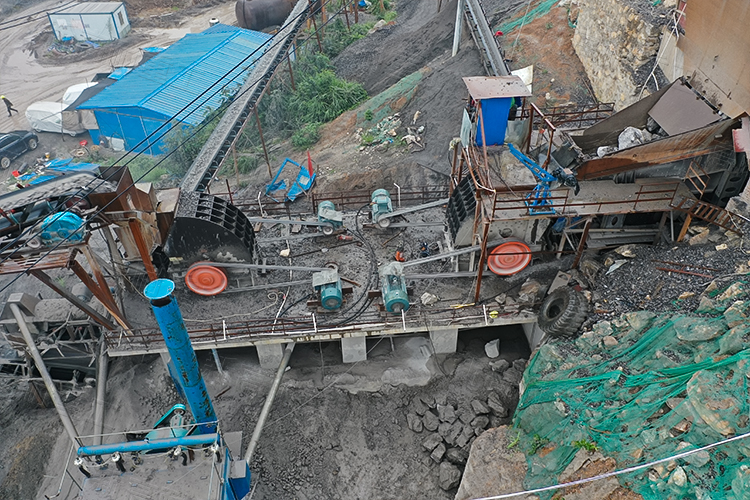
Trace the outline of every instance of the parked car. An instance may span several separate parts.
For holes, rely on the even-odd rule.
[[[0,168],[7,169],[10,165],[12,160],[18,157],[28,151],[36,149],[38,142],[38,138],[36,134],[26,131],[14,131],[12,132],[0,135]]]

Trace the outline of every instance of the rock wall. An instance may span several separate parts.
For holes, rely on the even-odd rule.
[[[579,0],[580,10],[578,15],[576,31],[572,40],[573,46],[588,75],[597,98],[602,102],[614,102],[617,111],[637,101],[641,85],[650,72],[660,44],[661,28],[651,17],[642,14],[622,0]]]

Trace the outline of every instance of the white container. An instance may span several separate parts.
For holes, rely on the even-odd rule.
[[[84,2],[70,5],[60,10],[49,13],[48,18],[56,39],[60,40],[71,37],[79,41],[109,41],[122,38],[132,29],[123,2]]]

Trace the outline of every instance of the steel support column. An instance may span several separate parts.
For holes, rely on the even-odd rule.
[[[63,425],[71,440],[80,446],[81,444],[77,431],[68,413],[48,371],[41,355],[29,330],[22,313],[17,303],[10,302],[9,306],[22,334],[29,351],[49,393]]]

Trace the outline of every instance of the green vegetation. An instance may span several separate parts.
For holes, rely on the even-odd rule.
[[[394,14],[395,19],[395,12],[391,11],[392,6],[390,0],[377,0],[372,2],[369,12],[380,19],[385,19],[383,20],[390,21],[386,18],[390,13]]]
[[[376,138],[375,137],[372,133],[366,132],[362,135],[360,144],[364,146],[369,146],[375,143]]]
[[[580,439],[582,440],[573,441],[572,444],[575,448],[580,449],[584,449],[587,451],[592,453],[598,450],[598,448],[596,444],[585,439]]]
[[[534,455],[547,444],[549,443],[549,439],[543,438],[536,433],[533,438],[528,451],[528,455]]]
[[[321,123],[314,122],[305,125],[302,129],[294,133],[291,138],[292,144],[295,148],[302,149],[308,148],[313,145],[319,140]]]
[[[310,33],[311,41],[296,50],[296,61],[292,62],[294,86],[288,72],[279,72],[257,106],[266,145],[291,138],[292,145],[298,149],[308,149],[319,140],[321,126],[366,100],[368,96],[362,85],[337,78],[330,58],[337,56],[351,43],[366,36],[374,23],[350,23],[349,29],[340,17],[326,27],[323,39],[323,53],[314,53],[318,48],[314,41],[315,35]],[[214,129],[218,120],[214,118],[231,100],[231,92],[224,92],[224,102],[218,111],[207,113],[204,127],[188,127],[182,130],[176,129],[169,133],[164,141],[172,154],[158,167],[148,173],[144,180],[158,180],[166,175],[176,180],[183,177]],[[263,161],[260,135],[256,126],[247,126],[237,140],[237,170],[241,173],[251,173]],[[142,175],[157,163],[158,159],[150,158],[131,162],[131,170],[134,177]],[[234,162],[230,157],[225,163],[220,174],[231,175],[235,172]],[[395,13],[387,11],[391,5],[389,1],[383,0],[384,15],[395,17]]]
[[[518,430],[517,434],[513,440],[507,445],[507,449],[511,449],[518,445],[520,441],[521,436],[521,432],[519,431]]]
[[[325,36],[322,42],[323,46],[323,53],[330,58],[334,58],[340,54],[346,47],[355,41],[365,37],[370,29],[374,26],[374,23],[360,23],[356,24],[350,23],[350,29],[348,29],[343,21],[338,17],[334,22],[329,25],[326,30]]]
[[[374,115],[373,114],[372,110],[368,110],[370,109],[366,110],[364,116],[365,120],[370,121],[372,121]]]
[[[335,74],[329,58],[321,54],[302,55],[294,65],[294,73],[296,86],[294,90],[284,85],[275,87],[261,102],[260,110],[264,131],[268,136],[282,137],[297,136],[293,141],[295,147],[306,148],[315,143],[319,137],[318,129],[322,123],[328,122],[367,99],[367,93],[361,85],[338,78]]]
[[[218,118],[208,122],[204,127],[198,126],[190,126],[183,129],[177,126],[165,136],[164,141],[168,150],[173,152],[165,161],[162,165],[166,171],[170,174],[180,177],[184,176],[188,169],[199,153],[204,144],[205,144],[218,123]],[[215,116],[215,113],[207,113],[207,116]],[[223,112],[223,107],[218,112]]]

